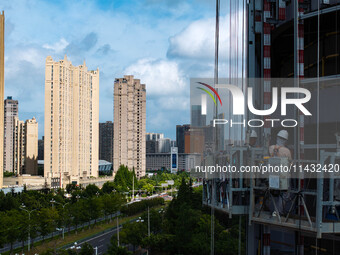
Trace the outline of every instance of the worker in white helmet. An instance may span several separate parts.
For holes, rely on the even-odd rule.
[[[254,147],[255,147],[257,140],[258,137],[256,131],[252,130],[249,138],[249,146]]]
[[[288,133],[286,130],[282,130],[278,132],[277,137],[276,144],[269,147],[269,153],[271,157],[285,157],[289,159],[291,162],[292,158],[291,153],[289,149],[286,146],[286,145],[288,141]]]
[[[285,130],[280,130],[277,135],[276,144],[269,147],[269,153],[271,157],[276,157],[287,158],[290,162],[292,159],[291,153],[290,151],[286,146],[286,145],[288,141],[288,132]],[[273,205],[267,205],[271,208],[272,214],[272,216],[277,216],[278,213],[283,214],[287,208],[286,204],[287,202],[290,198],[290,193],[288,192],[284,192],[279,196],[274,198],[277,208],[277,212],[275,209]]]

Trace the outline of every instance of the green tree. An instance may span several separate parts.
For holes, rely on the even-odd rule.
[[[81,255],[92,255],[94,254],[94,250],[92,246],[89,243],[85,242],[82,246],[79,253]]]
[[[124,201],[121,195],[117,194],[112,194],[106,194],[101,197],[102,204],[103,206],[103,210],[105,218],[105,220],[108,215],[111,215],[119,210],[122,205],[124,202]]]
[[[97,196],[98,193],[99,195],[101,191],[100,190],[97,186],[93,184],[88,184],[90,185],[87,185],[85,190],[84,192],[86,197],[90,197]]]
[[[154,209],[150,209],[149,211],[150,225],[150,231],[153,232],[160,232],[162,229],[162,211]],[[142,218],[147,220],[148,219],[148,215],[147,212],[144,212],[142,216]]]
[[[153,192],[155,184],[156,183],[152,180],[148,178],[144,178],[138,181],[138,188],[144,192],[144,191],[148,191],[146,192],[150,194]],[[154,184],[152,184],[153,182]]]
[[[123,229],[121,230],[120,234],[121,242],[125,244],[129,244],[133,245],[133,250],[135,251],[136,246],[140,245],[142,243],[142,239],[147,236],[147,228],[145,220],[144,222],[137,222],[129,223],[125,224]]]
[[[97,220],[101,215],[102,217],[103,209],[103,204],[101,199],[96,197],[89,198],[86,204],[86,210],[88,211],[89,217],[90,220],[94,220],[96,222],[94,223],[95,225]]]
[[[135,188],[138,187],[138,181],[135,174],[134,167],[131,172],[126,166],[122,165],[121,165],[118,170],[115,176],[114,182],[114,186],[116,190],[122,192],[126,192],[133,189],[133,180],[134,178],[134,184]]]
[[[142,240],[143,247],[146,247],[150,252],[150,254],[167,253],[172,250],[174,249],[171,247],[174,242],[174,235],[167,234],[161,233],[157,233],[159,234],[151,234],[150,236],[146,237]]]
[[[4,216],[4,220],[5,224],[4,227],[7,244],[8,242],[10,245],[10,253],[12,253],[13,247],[14,242],[18,240],[18,237],[20,233],[19,221],[20,213],[16,210],[12,209],[14,210],[7,211]]]
[[[39,219],[40,217],[39,224],[39,231],[44,241],[44,237],[55,230],[57,226],[57,222],[59,215],[58,216],[58,211],[54,208],[42,208],[39,212]]]
[[[114,189],[115,189],[114,183],[109,181],[105,182],[101,190],[102,190],[103,193],[111,194]]]
[[[81,201],[75,203],[70,206],[70,211],[72,222],[72,224],[76,227],[76,231],[77,233],[77,229],[78,225],[82,223],[83,221],[83,215],[87,213],[85,212],[84,207],[84,203]]]
[[[6,231],[7,226],[6,219],[6,213],[0,211],[0,247],[4,247],[3,246],[6,242],[6,237],[7,231]]]
[[[24,243],[27,239],[28,238],[29,224],[30,224],[27,212],[23,211],[21,211],[18,219],[19,221],[19,226],[20,232],[19,230],[18,240],[22,242],[22,251],[24,248]]]
[[[126,247],[122,246],[118,246],[118,244],[116,236],[113,236],[110,241],[110,243],[107,250],[106,255],[128,255],[132,254],[132,253],[128,251]]]
[[[88,211],[89,207],[88,199],[82,199],[76,204],[78,204],[80,221],[83,224],[89,222],[91,219],[90,211],[89,210]]]
[[[211,253],[210,252],[211,228],[211,215],[205,214],[203,214],[200,218],[197,223],[197,225],[193,232],[191,240],[188,247],[194,254],[202,254],[202,255]],[[218,237],[223,230],[223,228],[215,218],[214,224],[215,236],[215,244],[219,241]]]

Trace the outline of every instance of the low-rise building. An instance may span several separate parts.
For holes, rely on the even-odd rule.
[[[170,152],[168,153],[147,153],[146,156],[146,170],[148,171],[152,171],[165,169],[166,170],[171,170],[171,154]],[[181,171],[189,171],[194,168],[195,168],[196,165],[200,165],[200,158],[201,160],[200,154],[196,153],[178,153],[178,170]]]

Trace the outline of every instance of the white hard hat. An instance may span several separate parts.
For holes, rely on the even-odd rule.
[[[277,136],[282,138],[286,140],[288,140],[288,132],[286,130],[282,130],[278,132]]]
[[[250,136],[250,138],[257,138],[258,137],[256,131],[252,130]]]

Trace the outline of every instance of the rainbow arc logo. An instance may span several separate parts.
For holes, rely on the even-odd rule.
[[[208,88],[214,93],[219,100],[219,101],[222,107],[222,102],[220,97],[216,90],[211,86],[207,84],[202,82],[197,82],[200,84],[207,87]],[[216,101],[214,97],[211,93],[211,92],[203,88],[199,87],[196,87],[199,89],[204,91],[205,92],[211,97],[215,104],[216,106]]]
[[[206,115],[207,111],[207,101],[206,94],[202,94],[201,97],[201,113],[202,115]],[[197,82],[197,83],[206,87],[212,91],[215,94],[219,101],[221,106],[222,106],[222,102],[220,96],[215,89],[211,86],[205,83],[201,82]],[[210,91],[206,89],[201,87],[197,87],[197,89],[199,89],[207,93],[212,99],[216,107],[217,103],[214,96]]]

